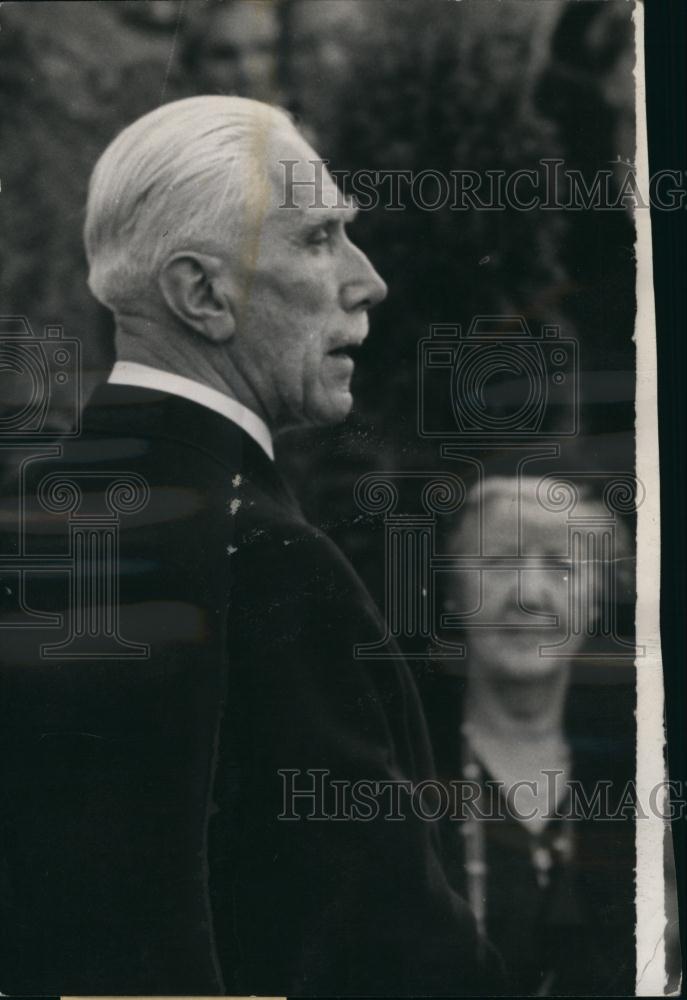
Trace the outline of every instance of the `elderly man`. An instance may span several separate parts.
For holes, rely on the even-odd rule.
[[[50,476],[71,478],[83,493],[80,515],[97,517],[113,501],[112,484],[123,479],[145,496],[122,514],[118,550],[87,553],[79,566],[86,579],[70,593],[79,623],[94,621],[103,604],[110,624],[104,653],[74,652],[70,635],[58,658],[12,673],[16,757],[22,762],[12,789],[10,916],[16,921],[1,988],[15,992],[456,995],[492,988],[494,963],[479,965],[476,928],[466,903],[449,888],[432,826],[417,819],[357,821],[337,815],[330,782],[414,783],[434,774],[428,738],[414,683],[402,658],[376,665],[354,659],[353,647],[382,635],[382,621],[358,576],[330,540],[307,523],[273,463],[273,436],[287,426],[340,422],[351,409],[352,352],[367,336],[367,312],[387,293],[383,282],[346,233],[354,214],[325,172],[316,195],[310,183],[284,185],[284,178],[308,181],[316,155],[277,109],[237,97],[198,97],[160,107],[123,131],[100,157],[90,185],[85,231],[91,290],[115,314],[117,364],[87,405],[81,439],[65,448],[59,465],[38,461],[27,479],[27,519],[46,546],[51,524],[72,496]],[[107,594],[96,589],[103,561],[117,557],[118,586]],[[65,612],[65,594],[42,605]],[[314,784],[326,773],[328,790],[320,796]],[[92,648],[87,626],[75,638]]]

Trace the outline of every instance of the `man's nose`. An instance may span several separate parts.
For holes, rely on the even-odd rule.
[[[377,272],[365,254],[357,247],[349,243],[346,263],[341,286],[341,304],[343,309],[348,312],[355,311],[366,311],[384,300],[388,290],[386,284]]]

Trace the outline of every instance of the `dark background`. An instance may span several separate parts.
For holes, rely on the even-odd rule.
[[[624,0],[538,0],[389,2],[385,0],[287,0],[273,4],[279,27],[269,94],[299,115],[318,152],[335,168],[507,170],[534,167],[541,158],[559,157],[586,174],[634,159],[632,5]],[[566,465],[587,471],[632,470],[634,461],[634,228],[628,212],[426,212],[408,211],[363,213],[353,232],[391,288],[387,301],[372,315],[372,332],[357,367],[355,414],[342,428],[292,433],[279,443],[280,458],[308,513],[341,543],[381,603],[383,562],[381,524],[356,512],[351,495],[358,476],[368,470],[438,468],[438,446],[417,436],[417,344],[432,323],[468,323],[475,314],[518,313],[531,324],[555,323],[580,346],[582,432],[566,451]],[[227,3],[100,0],[94,3],[4,3],[0,9],[0,232],[1,314],[26,315],[36,332],[54,322],[82,343],[87,387],[93,384],[111,364],[111,321],[86,290],[81,230],[88,177],[98,155],[118,130],[159,103],[196,93],[230,90],[218,84],[212,43]],[[658,332],[664,555],[662,607],[672,774],[684,778],[685,640],[673,625],[684,618],[684,496],[684,380],[684,240],[677,213],[655,212],[653,218]],[[646,4],[651,171],[684,165],[684,14],[683,0]],[[675,825],[679,886],[684,883],[685,822]],[[0,406],[15,390],[0,367]]]
[[[657,332],[659,437],[660,451],[662,523],[661,630],[666,696],[666,718],[668,734],[668,762],[671,778],[687,786],[687,744],[684,727],[687,710],[685,621],[686,593],[685,500],[687,485],[685,473],[687,353],[685,343],[687,328],[687,294],[684,276],[687,271],[687,232],[684,213],[652,212],[652,231]],[[648,133],[650,170],[687,170],[687,138],[685,100],[687,85],[685,58],[687,35],[687,7],[679,0],[670,0],[663,4],[647,4],[645,25]],[[687,912],[686,825],[685,817],[672,822],[678,891],[683,976],[687,943],[684,917]]]

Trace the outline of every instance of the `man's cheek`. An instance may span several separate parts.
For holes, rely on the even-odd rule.
[[[306,315],[313,317],[321,316],[336,298],[336,287],[332,282],[331,275],[328,268],[316,268],[310,270],[306,278],[296,277],[290,284],[291,303],[298,303],[298,308]]]

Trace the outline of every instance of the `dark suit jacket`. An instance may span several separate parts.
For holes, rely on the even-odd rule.
[[[571,838],[568,858],[554,862],[547,887],[538,887],[531,858],[532,834],[518,821],[508,817],[503,803],[503,820],[482,821],[486,866],[485,896],[487,933],[503,957],[512,995],[535,996],[545,983],[545,996],[632,996],[635,985],[635,906],[634,902],[635,824],[625,796],[635,777],[635,691],[633,670],[616,665],[613,673],[622,675],[623,681],[589,686],[574,683],[567,697],[565,728],[571,751],[571,777],[577,786],[575,811],[598,798],[597,811],[570,821],[552,820],[540,838],[541,845],[549,847],[565,829]],[[463,717],[464,687],[462,678],[437,673],[423,677],[420,687],[432,730],[438,773],[447,786],[462,780],[465,746],[459,726]],[[447,849],[447,871],[457,890],[467,896],[464,823],[449,820],[443,827]],[[573,808],[565,799],[560,807],[563,817]],[[494,779],[484,770],[484,777],[492,783]]]
[[[284,820],[284,769],[296,770],[299,787],[318,769],[344,782],[432,778],[434,764],[414,682],[403,659],[373,663],[355,660],[353,646],[379,638],[383,624],[361,581],[332,542],[306,522],[272,464],[252,439],[223,417],[184,399],[128,386],[103,386],[86,409],[82,437],[65,448],[61,460],[36,460],[27,468],[27,549],[64,556],[69,544],[65,515],[46,511],[36,500],[38,483],[55,470],[73,478],[86,492],[80,513],[102,513],[109,481],[124,472],[144,478],[151,494],[143,509],[119,516],[119,633],[126,642],[147,644],[150,655],[49,659],[38,654],[41,643],[60,641],[60,632],[26,628],[10,633],[2,673],[4,912],[1,987],[4,992],[358,994],[459,994],[489,990],[491,981],[476,959],[476,932],[466,904],[449,888],[432,824],[418,821]],[[26,597],[34,610],[63,612],[68,604],[68,575],[61,568],[32,575]],[[86,584],[92,586],[107,554],[93,550],[83,558]],[[110,598],[86,593],[86,607]],[[312,808],[304,798],[297,806],[304,817]]]

